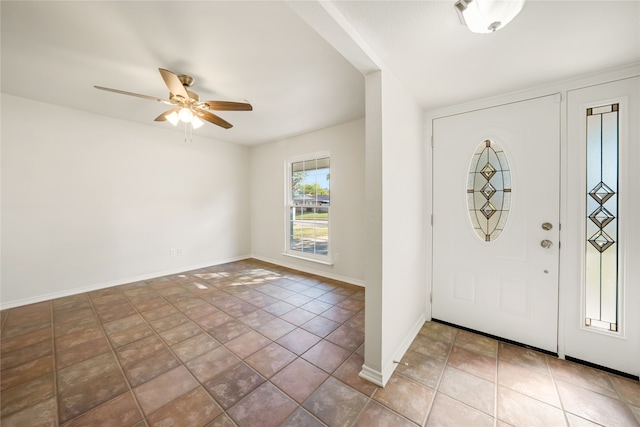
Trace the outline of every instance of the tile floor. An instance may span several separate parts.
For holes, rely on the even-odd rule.
[[[1,426],[18,426],[394,426],[636,426],[640,425],[640,383],[436,323],[426,322],[384,390],[357,377],[363,361],[364,289],[252,260],[246,260],[1,311]]]

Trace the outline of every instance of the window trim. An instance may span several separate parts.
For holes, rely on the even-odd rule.
[[[293,192],[291,179],[293,163],[328,157],[330,163],[329,167],[331,171],[331,156],[329,151],[318,151],[316,152],[293,156],[286,158],[284,167],[285,171],[284,216],[284,248],[283,255],[294,258],[318,263],[326,265],[333,265],[332,250],[332,237],[331,214],[329,214],[329,219],[327,223],[328,231],[328,246],[327,255],[319,255],[290,249],[291,233],[290,222],[290,211],[293,206]],[[327,208],[331,213],[331,204]],[[331,191],[331,183],[329,187]]]

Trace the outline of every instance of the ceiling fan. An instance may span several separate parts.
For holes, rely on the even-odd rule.
[[[174,107],[156,117],[154,121],[169,121],[175,126],[181,121],[185,123],[190,123],[195,130],[204,124],[203,120],[228,129],[233,125],[207,110],[222,111],[251,111],[252,107],[250,103],[225,101],[200,101],[198,94],[188,89],[194,82],[193,77],[184,74],[178,75],[166,69],[159,68],[160,73],[169,91],[169,99],[163,99],[151,96],[99,86],[93,86],[97,89],[152,100]]]

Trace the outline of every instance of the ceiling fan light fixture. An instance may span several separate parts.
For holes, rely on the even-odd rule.
[[[177,126],[177,125],[180,120],[180,118],[177,112],[175,110],[168,114],[164,116],[172,125]]]
[[[203,126],[204,122],[194,115],[191,121],[191,124],[193,129],[197,129]]]
[[[180,121],[184,122],[185,123],[190,123],[192,120],[194,116],[192,111],[188,108],[181,108],[178,114]]]
[[[491,33],[503,28],[518,15],[524,6],[525,0],[458,0],[454,5],[461,22],[467,26],[469,30],[475,33]]]

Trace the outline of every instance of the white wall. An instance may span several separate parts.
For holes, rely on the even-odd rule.
[[[182,135],[173,131],[109,118],[2,94],[2,151],[1,262],[1,303],[4,308],[96,288],[246,257],[250,253],[249,212],[249,148],[193,136],[193,142],[185,143]],[[182,249],[182,256],[170,256],[171,248]]]
[[[382,72],[378,71],[366,76],[366,184],[366,251],[365,336],[365,361],[360,376],[378,385],[384,385],[382,370],[383,366],[382,356],[383,288],[383,172],[382,146],[383,142],[382,121]]]
[[[422,112],[411,96],[390,72],[380,71],[367,76],[367,170],[367,270],[365,364],[360,376],[384,386],[395,368],[394,360],[400,360],[425,321],[426,292],[426,258],[425,239],[427,227],[425,211],[426,186],[425,149]]]
[[[424,199],[426,195],[424,158],[425,140],[423,134],[423,113],[414,99],[392,74],[383,79],[383,242],[383,302],[383,372],[389,374],[394,369],[393,358],[400,359],[425,321],[426,290],[425,275],[425,233],[427,216],[424,211]]]
[[[364,222],[366,214],[364,203],[364,120],[361,119],[292,138],[254,147],[251,152],[251,242],[252,254],[255,258],[361,285],[364,283],[365,238]],[[329,150],[331,161],[331,181],[330,242],[332,255],[339,254],[339,259],[331,266],[294,258],[283,255],[285,247],[285,230],[286,168],[287,158]]]

